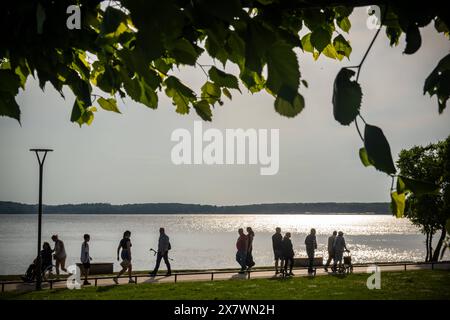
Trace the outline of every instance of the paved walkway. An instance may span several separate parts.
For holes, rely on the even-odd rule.
[[[191,281],[211,281],[211,274],[215,270],[208,270],[209,273],[201,274],[180,274],[168,276],[157,276],[153,278],[137,275],[137,283],[169,283]],[[220,280],[242,279],[243,280],[248,279],[248,273],[243,274],[239,274],[234,271],[227,272],[222,271],[213,274],[213,281]],[[5,291],[16,291],[14,290],[25,291],[34,290],[35,284],[19,283],[21,284],[7,284],[4,288]],[[280,275],[274,275],[274,271],[254,271],[250,273],[250,279],[273,278],[280,278]],[[388,266],[380,266],[381,272],[401,271],[405,271],[405,265],[392,265]],[[413,265],[407,265],[407,270],[428,270],[432,269],[432,264],[415,264]],[[97,279],[97,286],[108,286],[115,285],[112,279]],[[434,264],[434,270],[450,270],[450,262],[446,263]],[[354,266],[353,273],[367,273],[367,266]],[[294,269],[295,277],[304,276],[308,276],[306,269]],[[53,283],[53,288],[66,288],[66,282],[64,281]],[[331,274],[331,272],[325,272],[323,268],[317,268],[317,275],[322,275]],[[128,284],[128,277],[119,278],[119,285]],[[51,287],[47,282],[42,284],[43,289],[48,289]],[[94,279],[90,280],[91,284],[94,285]]]

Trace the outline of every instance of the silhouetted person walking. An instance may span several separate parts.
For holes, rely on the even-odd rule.
[[[132,246],[130,238],[131,236],[131,232],[127,230],[128,231],[125,231],[117,249],[117,261],[119,261],[119,252],[122,259],[121,265],[122,269],[119,273],[113,280],[117,285],[118,283],[118,278],[128,270],[129,279],[129,283],[135,283],[135,282],[132,278],[131,274],[132,274],[131,251],[131,246]]]
[[[316,233],[316,229],[312,228],[309,235],[305,238],[305,242],[308,259],[309,260],[308,271],[309,274],[313,273],[314,257],[315,251],[317,248]]]
[[[248,238],[244,233],[243,229],[239,227],[238,232],[239,236],[236,243],[236,247],[237,251],[236,256],[236,260],[239,264],[241,267],[240,273],[241,273],[245,272],[246,268],[246,264],[248,245]]]
[[[247,254],[246,263],[247,267],[248,270],[252,268],[255,264],[252,253],[253,245],[253,241],[255,234],[252,229],[251,227],[247,227],[247,231],[248,235],[247,234],[248,240]]]
[[[281,234],[281,228],[277,227],[276,230],[275,228],[276,232],[272,237],[272,242],[274,255],[275,267],[275,274],[278,274],[283,268],[283,248],[282,244],[283,238]],[[278,269],[278,266],[280,260],[280,269]]]
[[[154,277],[157,273],[160,265],[161,259],[164,259],[164,263],[166,264],[167,270],[166,276],[170,276],[171,274],[171,267],[168,256],[168,253],[171,248],[169,238],[165,233],[165,229],[161,227],[159,230],[160,234],[158,244],[157,259],[156,264],[154,270],[150,274],[150,276]]]
[[[291,233],[287,232],[284,237],[282,241],[282,249],[284,261],[284,275],[288,276],[288,275],[292,276],[294,275],[292,271],[294,262],[294,254],[293,245],[291,239]],[[287,270],[289,264],[289,273],[287,273]]]
[[[89,274],[90,268],[90,262],[92,259],[89,254],[89,246],[88,242],[90,241],[90,235],[88,234],[84,234],[83,239],[84,237],[84,241],[81,246],[81,255],[80,259],[83,267],[83,271],[85,279],[83,284],[86,285],[90,285],[90,283],[87,279]]]
[[[331,260],[333,260],[335,259],[334,246],[334,242],[336,238],[337,234],[337,231],[333,231],[333,233],[328,239],[327,249],[328,251],[328,258],[327,260],[324,268],[325,272],[328,272],[328,268],[331,262]]]
[[[65,263],[67,255],[66,254],[65,247],[63,241],[58,238],[58,235],[54,235],[50,238],[55,242],[54,249],[53,248],[54,253],[53,257],[55,260],[56,275],[59,276],[60,272],[59,270],[61,266],[61,270],[67,273],[67,269],[65,267]]]

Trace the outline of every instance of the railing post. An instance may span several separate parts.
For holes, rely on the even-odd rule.
[[[211,281],[215,280],[214,279],[214,272],[212,272],[211,275]]]
[[[49,279],[50,289],[53,289],[53,282],[54,281],[50,280]]]
[[[431,269],[434,270],[434,262],[432,262],[431,265]]]
[[[137,278],[139,277],[135,276],[135,284],[137,284]]]
[[[405,262],[404,267],[404,271],[408,270],[407,269],[407,264]]]
[[[2,283],[2,292],[4,292],[5,285],[6,284]]]
[[[177,283],[177,274],[175,274],[174,277],[174,282]]]
[[[248,271],[247,274],[247,279],[250,279],[250,273],[252,272]]]
[[[95,287],[97,286],[97,278],[94,279]]]

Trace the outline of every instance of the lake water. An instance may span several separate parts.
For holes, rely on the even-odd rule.
[[[48,241],[53,245],[50,238],[52,234],[58,234],[65,244],[68,256],[67,265],[79,262],[80,250],[83,234],[88,232],[91,236],[90,250],[94,262],[115,262],[114,269],[120,270],[119,262],[115,261],[117,246],[125,230],[131,230],[133,264],[135,270],[153,269],[155,258],[149,249],[157,247],[158,231],[159,227],[164,226],[172,244],[170,255],[173,259],[173,269],[195,269],[237,267],[235,260],[235,244],[238,228],[251,226],[256,233],[253,254],[257,265],[264,266],[273,264],[273,255],[271,245],[271,236],[277,226],[281,227],[283,232],[291,232],[296,256],[305,256],[304,239],[311,227],[317,228],[318,254],[326,256],[327,237],[335,230],[343,231],[354,262],[407,261],[422,261],[425,255],[424,236],[407,219],[397,219],[388,215],[222,215],[51,215],[43,215],[43,241]],[[37,215],[0,215],[0,274],[22,274],[35,256],[37,236]]]

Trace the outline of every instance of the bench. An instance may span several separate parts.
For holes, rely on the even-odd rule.
[[[309,259],[306,257],[300,257],[298,258],[294,258],[294,267],[308,267],[309,265]],[[313,266],[317,267],[319,266],[323,266],[323,257],[319,257],[321,256],[314,258]]]
[[[113,263],[91,263],[90,265],[90,269],[89,274],[91,275],[108,274],[112,274],[113,272]],[[75,264],[81,269],[79,270],[83,270],[83,265],[80,263]]]

